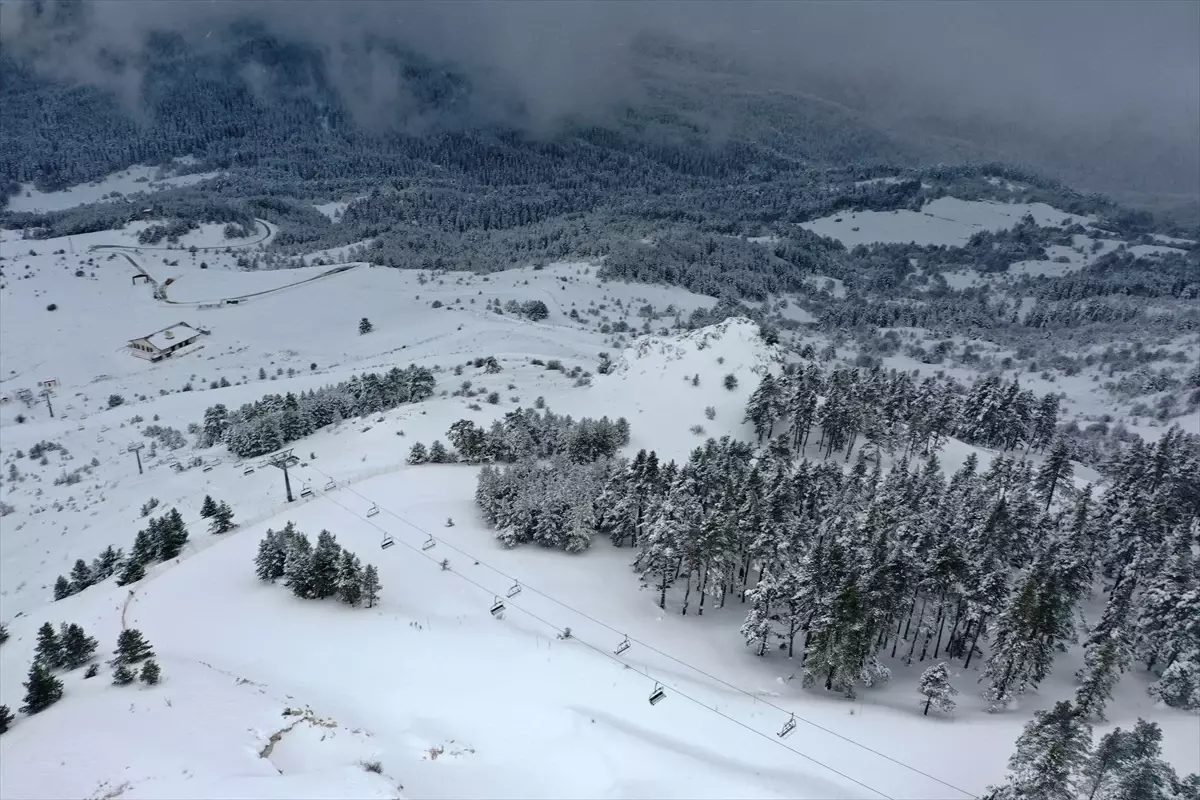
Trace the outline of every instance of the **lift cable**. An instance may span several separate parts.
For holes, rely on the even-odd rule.
[[[763,739],[779,746],[887,800],[896,800],[889,795],[785,743],[780,739],[774,738],[672,686],[673,693],[708,711],[714,713]],[[511,603],[504,603],[505,607],[515,609],[568,638],[584,646],[626,668],[627,664],[611,653],[571,634],[566,630],[527,609]],[[441,566],[442,570],[451,573],[475,587],[498,599],[498,594],[482,584],[450,566],[438,561],[426,552],[402,539],[396,540],[415,554]],[[386,536],[391,535],[385,528],[325,493],[324,497],[350,514],[376,529]],[[646,672],[644,676],[655,682],[656,687],[664,685]]]
[[[946,787],[962,794],[968,798],[977,798],[975,794],[916,767],[801,716],[766,699],[752,693],[675,656],[663,651],[644,641],[627,635],[613,626],[529,584],[521,582],[523,588],[597,625],[613,632],[659,656],[663,657],[735,692],[741,694],[791,717],[798,721]],[[515,577],[496,567],[481,560],[450,542],[440,539],[386,506],[377,503],[348,485],[337,484],[343,488],[427,537],[469,559],[508,580],[516,582]],[[331,476],[310,464],[309,468],[333,480]]]

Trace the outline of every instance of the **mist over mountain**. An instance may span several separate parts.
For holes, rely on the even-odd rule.
[[[0,2],[0,38],[6,59],[37,83],[95,87],[118,101],[123,113],[146,127],[162,117],[164,96],[185,91],[171,65],[203,63],[215,81],[241,85],[259,104],[297,97],[343,114],[361,132],[410,134],[496,126],[547,139],[580,125],[617,126],[635,112],[667,124],[641,133],[719,143],[732,138],[780,145],[778,130],[816,118],[833,137],[866,138],[860,157],[914,163],[996,160],[1025,164],[1077,186],[1122,197],[1183,202],[1200,194],[1200,7],[1193,3],[1030,4],[1026,3],[770,3],[596,2],[414,3],[271,0],[246,4],[60,0]],[[35,117],[22,123],[38,129],[49,121]],[[802,146],[791,154],[812,159]]]

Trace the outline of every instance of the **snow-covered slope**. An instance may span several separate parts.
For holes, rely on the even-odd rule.
[[[465,465],[409,466],[404,460],[411,442],[439,440],[460,417],[485,424],[540,397],[557,413],[628,418],[632,444],[679,460],[708,436],[752,437],[742,420],[746,397],[781,355],[744,319],[677,336],[642,335],[622,349],[599,326],[620,320],[637,328],[639,306],[687,311],[713,301],[675,289],[598,283],[584,264],[479,276],[427,276],[362,266],[234,305],[202,310],[155,301],[123,257],[75,278],[79,256],[52,254],[69,243],[0,243],[6,286],[0,294],[3,394],[56,378],[55,415],[13,399],[0,410],[0,467],[16,466],[22,479],[4,481],[2,499],[16,509],[0,521],[0,615],[12,637],[0,647],[0,702],[16,709],[40,624],[78,622],[110,653],[123,626],[144,632],[166,674],[161,686],[112,686],[105,668],[93,679],[66,672],[64,699],[39,715],[19,718],[0,741],[0,797],[429,797],[781,797],[795,798],[960,797],[948,784],[976,793],[1002,775],[1012,742],[1031,713],[1061,695],[1063,686],[1047,687],[1016,712],[989,717],[974,696],[950,719],[921,718],[910,674],[854,703],[800,688],[786,659],[756,658],[739,644],[740,606],[698,619],[663,613],[629,568],[630,552],[600,541],[586,554],[502,548],[477,515],[473,502],[476,468]],[[305,391],[359,373],[412,363],[438,367],[438,397],[359,420],[346,420],[294,444],[307,463],[291,471],[292,487],[314,495],[287,503],[281,474],[268,466],[248,475],[223,451],[198,451],[213,470],[172,471],[163,447],[141,476],[126,448],[151,421],[184,430],[215,402],[235,407],[269,392]],[[322,528],[380,570],[382,601],[370,609],[295,599],[283,587],[257,582],[252,563],[260,538],[290,520],[313,539]],[[151,497],[181,510],[191,538],[180,557],[156,566],[129,592],[110,581],[51,603],[53,579],[111,544],[128,549],[143,520],[138,509]],[[1110,728],[1151,713],[1164,726],[1168,755],[1181,770],[1195,771],[1200,743],[1192,716],[1151,708],[1140,678],[1130,676],[1111,710]],[[283,286],[322,269],[262,274],[181,268],[167,295],[180,302],[236,296]],[[153,365],[118,350],[125,340],[183,318],[211,329],[201,350]],[[206,493],[232,505],[239,528],[212,535],[197,514]],[[486,309],[492,300],[544,300],[550,316],[539,323]],[[611,354],[614,369],[584,383],[534,360],[594,371],[601,351]],[[467,381],[500,395],[497,405],[448,393]],[[952,470],[973,450],[951,442],[941,459]],[[64,444],[42,463],[27,452],[43,439]],[[96,460],[78,484],[53,485],[54,478]],[[793,711],[803,723],[786,742],[775,735]],[[490,354],[503,368],[494,375],[467,362]],[[664,703],[646,702],[657,682],[668,691]],[[502,620],[488,612],[497,597],[509,604]],[[635,644],[619,657],[613,652],[625,635]],[[133,258],[162,281],[145,253]],[[357,334],[364,315],[376,330]],[[112,393],[127,403],[107,409]],[[978,676],[954,676],[966,688]]]

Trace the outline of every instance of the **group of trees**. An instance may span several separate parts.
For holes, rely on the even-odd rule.
[[[110,545],[89,565],[82,559],[76,560],[69,577],[59,575],[55,583],[54,599],[59,600],[79,592],[116,574],[117,584],[122,586],[143,579],[146,565],[178,557],[188,540],[187,526],[178,510],[172,507],[165,515],[148,518],[146,528],[138,531],[129,554],[125,555],[122,549]]]
[[[319,533],[315,549],[304,533],[299,532],[290,520],[281,531],[276,532],[269,529],[260,543],[255,561],[256,574],[261,581],[272,583],[281,579],[297,598],[320,599],[335,597],[348,605],[372,607],[378,602],[381,586],[376,567],[370,563],[363,567],[358,557],[338,544],[333,534],[324,529]]]
[[[983,694],[997,711],[1050,675],[1056,652],[1081,640],[1076,624],[1079,605],[1100,584],[1109,606],[1082,636],[1087,662],[1079,677],[1079,706],[1098,719],[1113,687],[1135,655],[1157,674],[1150,692],[1178,708],[1200,708],[1200,562],[1193,555],[1200,522],[1200,438],[1174,427],[1153,446],[1137,444],[1107,468],[1111,485],[1102,493],[1070,488],[1070,459],[1055,445],[1039,467],[1019,453],[1001,454],[984,471],[973,453],[947,481],[935,454],[913,460],[925,448],[918,437],[889,472],[863,448],[848,475],[835,461],[796,460],[795,442],[807,436],[811,425],[804,416],[762,426],[764,449],[723,437],[696,449],[681,467],[642,450],[631,462],[617,457],[580,468],[561,458],[545,464],[530,456],[505,470],[487,468],[480,473],[476,499],[486,519],[509,545],[530,541],[575,550],[586,547],[593,529],[637,550],[633,564],[665,610],[671,596],[682,614],[733,601],[749,605],[742,636],[762,656],[775,646],[797,661],[805,681],[847,693],[889,677],[885,658],[962,660],[964,668],[983,658]],[[1016,438],[987,426],[989,418],[1007,418],[981,401],[989,391],[979,387],[964,404],[982,410],[952,415],[941,436],[967,429],[979,438],[1044,446],[1050,440],[1052,404],[1047,402]],[[865,391],[855,408],[886,409],[893,394],[881,384],[867,404]],[[772,384],[766,380],[749,402],[747,418],[757,419]],[[822,385],[840,393],[856,381],[846,372]],[[895,428],[900,441],[910,437],[909,422]],[[825,395],[818,411],[840,402]],[[831,427],[843,416],[817,416]]]
[[[813,362],[806,367],[790,366],[781,376],[766,373],[748,401],[744,421],[753,425],[759,445],[776,431],[787,429],[792,448],[799,453],[808,442],[815,427],[821,430],[818,446],[826,456],[845,449],[847,461],[860,435],[874,451],[911,456],[935,453],[947,438],[953,436],[973,444],[1007,451],[1019,448],[1040,451],[1050,446],[1056,431],[1060,401],[1053,392],[1038,398],[1032,391],[1022,389],[1016,380],[1008,382],[993,376],[984,377],[967,390],[953,383],[928,377],[918,382],[911,373],[880,369],[834,368],[826,374]]]
[[[224,501],[218,503],[209,495],[205,495],[200,511],[200,518],[210,519],[210,532],[216,534],[225,533],[233,529],[234,525],[233,521],[234,513],[230,506]]]
[[[597,420],[585,417],[577,421],[568,416],[559,416],[549,409],[519,408],[505,414],[486,430],[467,419],[456,421],[447,432],[447,437],[461,459],[469,463],[511,463],[528,459],[544,459],[560,454],[577,463],[589,463],[598,459],[612,457],[618,449],[628,444],[630,435],[628,422],[623,416],[612,422],[607,416]]]
[[[44,710],[63,698],[64,686],[56,671],[72,671],[93,661],[98,644],[96,639],[87,635],[81,626],[73,623],[62,623],[58,632],[49,621],[38,630],[34,659],[25,682],[26,694],[20,712],[31,716]],[[162,677],[161,669],[154,659],[154,653],[139,630],[126,628],[119,635],[114,657],[107,663],[113,667],[112,678],[115,685],[131,684],[137,677],[150,686],[160,682]],[[0,706],[0,733],[6,732],[14,717],[7,706]],[[98,674],[99,664],[91,663],[83,677],[91,678]],[[134,669],[140,664],[140,672],[135,675]]]
[[[1156,723],[1138,719],[1132,731],[1117,728],[1100,739],[1096,746],[1092,747],[1092,730],[1085,713],[1065,700],[1049,710],[1035,712],[1034,719],[1025,726],[1009,762],[1010,775],[1004,784],[987,788],[982,800],[1197,800],[1200,796],[1200,773],[1180,777],[1162,757],[1162,731]]]
[[[404,368],[394,367],[385,374],[371,373],[352,376],[349,380],[308,392],[266,395],[258,401],[231,411],[220,403],[206,409],[198,443],[202,448],[224,443],[234,455],[245,458],[267,454],[328,425],[350,418],[387,410],[404,403],[418,402],[432,396],[435,384],[433,373],[425,367],[411,366]]]

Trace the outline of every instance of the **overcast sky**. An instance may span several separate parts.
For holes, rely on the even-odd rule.
[[[137,73],[116,76],[97,67],[103,54],[136,55],[148,30],[169,28],[204,46],[219,46],[222,27],[237,15],[255,17],[277,33],[321,46],[334,80],[364,108],[403,100],[391,63],[377,55],[367,69],[347,57],[366,36],[393,38],[433,58],[458,63],[482,83],[494,82],[521,99],[537,119],[547,120],[636,100],[638,90],[629,43],[640,31],[659,30],[727,54],[777,88],[811,88],[814,76],[831,75],[857,88],[875,109],[898,113],[979,114],[1002,121],[1020,121],[1050,135],[1134,123],[1161,141],[1200,147],[1200,3],[1188,0],[1087,1],[839,0],[835,2],[634,0],[383,2],[360,0],[187,0],[105,0],[88,7],[91,17],[68,46],[22,24],[21,0],[0,0],[0,43],[17,56],[31,47],[41,50],[40,66],[64,78],[103,83],[127,98],[136,97]],[[45,0],[49,15],[54,13],[54,0]]]

